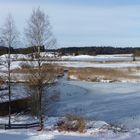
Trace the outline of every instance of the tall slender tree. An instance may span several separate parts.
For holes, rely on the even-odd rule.
[[[3,26],[1,29],[1,38],[4,46],[7,47],[8,47],[8,53],[6,57],[7,66],[8,70],[8,89],[9,105],[9,129],[11,126],[11,48],[15,47],[17,43],[19,34],[16,27],[14,20],[11,14],[10,13],[7,17]]]
[[[44,71],[42,65],[43,60],[44,62],[44,57],[41,52],[42,48],[44,49],[44,50],[49,48],[54,47],[56,40],[55,40],[53,35],[51,31],[51,25],[50,27],[49,17],[39,8],[33,10],[31,16],[28,21],[27,24],[27,28],[25,28],[25,33],[27,40],[29,46],[33,46],[34,47],[35,55],[35,59],[37,63],[35,66],[36,72],[33,73],[33,75],[32,79],[34,79],[32,82],[36,87],[37,88],[36,93],[36,97],[38,97],[38,114],[40,122],[40,130],[44,129],[43,128],[43,118],[42,101],[43,92],[44,76]]]

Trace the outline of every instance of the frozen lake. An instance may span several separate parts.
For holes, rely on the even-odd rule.
[[[62,116],[69,113],[78,114],[86,118],[86,119],[97,120],[102,120],[111,123],[115,123],[124,124],[126,127],[131,128],[136,128],[136,127],[140,128],[140,108],[139,110],[140,104],[140,88],[139,83],[94,83],[90,82],[72,81],[68,81],[64,78],[59,81],[59,83],[54,86],[49,88],[48,91],[50,93],[58,91],[59,95],[59,100],[51,105],[49,113],[50,116]]]

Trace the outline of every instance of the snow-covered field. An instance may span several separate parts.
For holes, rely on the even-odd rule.
[[[129,61],[133,60],[133,55],[131,54],[117,54],[113,55],[98,55],[94,56],[86,55],[70,56],[62,56],[61,59],[62,60],[77,61],[99,61],[97,62],[104,61],[102,62],[107,61]],[[138,57],[137,60],[139,59]]]
[[[45,123],[45,127],[44,131],[39,132],[35,129],[21,130],[0,130],[0,140],[140,140],[140,109],[139,111],[140,104],[140,88],[139,83],[134,83],[130,81],[129,83],[116,82],[114,83],[102,83],[78,81],[68,81],[64,78],[59,79],[59,83],[52,87],[47,87],[46,92],[51,94],[52,92],[57,93],[58,90],[59,96],[57,101],[50,105],[51,110],[46,110],[46,116],[49,115],[49,117],[46,117]],[[77,67],[75,68],[84,67],[112,68],[135,68],[140,67],[140,61],[133,62],[131,53],[128,55],[119,55],[89,56],[64,56],[58,61],[53,62],[62,66],[69,67]],[[71,132],[58,132],[58,130],[52,129],[60,118],[68,113],[74,113],[84,117],[86,121],[87,131],[83,134]],[[20,68],[22,61],[15,61],[15,58],[20,60],[24,58],[30,59],[26,56],[22,55],[17,55],[19,56],[14,56],[11,69]],[[18,94],[14,94],[13,98],[19,96],[19,92],[23,91],[22,98],[26,96],[26,91],[24,90],[24,86],[16,86],[12,89]],[[14,115],[13,119],[14,119],[13,123],[22,122],[22,119],[26,119],[31,122],[33,120],[27,118],[24,116],[17,118]],[[4,65],[0,65],[0,73],[2,76],[7,69]],[[121,124],[129,132],[119,132]],[[4,117],[5,118],[0,118],[0,122],[6,122],[8,118]],[[119,127],[111,127],[111,123],[116,125]],[[1,60],[5,60],[5,56],[1,56]],[[136,75],[139,75],[139,72],[137,71]],[[105,61],[112,61],[110,62],[103,62]],[[54,57],[51,54],[50,57]],[[99,62],[93,62],[97,60]],[[114,61],[120,61],[118,62],[112,62]],[[116,130],[114,133],[114,129]]]
[[[45,123],[45,129],[42,131],[40,132],[36,130],[39,128],[30,129],[24,130],[26,129],[20,130],[0,130],[0,139],[5,140],[138,140],[140,139],[140,135],[139,134],[140,130],[138,129],[132,130],[134,131],[123,132],[119,132],[121,129],[122,128],[111,126],[105,122],[101,121],[87,121],[86,126],[87,129],[85,133],[71,132],[58,132],[60,131],[53,129],[60,118],[56,118],[52,117],[53,118],[48,118]],[[24,119],[28,119],[28,121],[33,121],[25,116],[24,117]],[[18,121],[23,117],[21,117]]]
[[[10,131],[0,131],[0,139],[5,140],[139,140],[140,138],[139,134],[135,133],[136,132],[131,133],[121,134],[116,134],[112,132],[104,132],[98,133],[97,130],[93,131],[93,134],[87,133],[83,134],[73,133],[60,133],[57,131],[50,131],[52,132],[45,131],[39,132],[31,130],[15,130],[17,131],[14,130]]]
[[[54,62],[54,63],[58,63],[60,65],[67,67],[94,67],[101,68],[99,67],[112,68],[121,68],[125,67],[123,68],[134,67],[139,67],[140,65],[140,58],[136,58],[137,62],[133,62],[132,60],[133,60],[132,54],[117,54],[115,55],[100,55],[92,56],[86,55],[70,56],[62,56],[60,60],[62,61],[58,62]]]
[[[67,67],[82,68],[88,67],[99,68],[128,68],[135,67],[133,68],[140,67],[140,61],[132,62],[133,61],[129,62],[108,62],[110,63],[106,62],[105,63],[95,62],[85,62],[79,61],[81,62],[77,61],[56,61],[52,63],[57,64],[61,66]]]
[[[61,66],[68,67],[83,68],[87,67],[100,68],[132,68],[130,67],[135,68],[140,67],[140,61],[132,62],[134,61],[126,62],[111,62],[107,63],[106,61],[106,63],[90,62],[85,62],[79,61],[81,62],[77,61],[76,62],[70,61],[53,61],[52,64],[57,64]],[[18,61],[14,61],[11,63],[11,67],[12,71],[14,69],[21,68],[21,64],[26,62]],[[4,71],[8,69],[7,68],[5,65],[0,65],[0,71]],[[48,62],[43,62],[46,63],[50,63]]]
[[[138,61],[133,61],[132,54],[114,55],[104,55],[90,56],[86,55],[72,56],[65,56],[59,57],[52,55],[54,54],[48,53],[46,54],[42,53],[43,58],[46,58],[46,60],[44,63],[49,63],[48,58],[49,58],[53,59],[53,63],[61,66],[70,67],[77,67],[75,68],[82,67],[90,67],[101,68],[99,67],[108,68],[125,68],[136,67],[140,67],[140,58],[136,58],[137,60]],[[21,68],[22,63],[26,63],[26,61],[23,62],[22,59],[27,60],[31,59],[29,55],[25,55],[17,54],[18,55],[13,54],[12,56],[11,54],[11,59],[15,61],[12,61],[11,64],[11,69]],[[4,55],[0,56],[0,61],[1,63],[0,67],[0,71],[4,71],[7,70],[6,63],[7,55]],[[3,66],[2,64],[3,62],[4,64]],[[17,60],[19,61],[16,61]]]

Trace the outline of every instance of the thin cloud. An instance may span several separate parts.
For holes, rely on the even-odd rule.
[[[74,2],[70,4],[66,3],[67,2],[61,3],[55,2],[51,3],[51,1],[46,2],[42,0],[41,2],[34,2],[30,1],[29,3],[24,2],[20,3],[15,1],[14,3],[4,2],[0,2],[0,7],[1,19],[0,24],[2,25],[3,21],[8,13],[10,12],[13,14],[19,29],[23,32],[23,29],[26,25],[26,21],[30,15],[33,8],[39,6],[50,16],[51,24],[52,24],[54,33],[58,40],[60,46],[73,46],[96,45],[101,45],[124,46],[140,46],[140,39],[139,41],[140,33],[140,5],[120,5],[122,4],[116,5],[106,6],[98,4],[97,6],[91,5],[83,5],[82,2],[78,5],[74,5]]]

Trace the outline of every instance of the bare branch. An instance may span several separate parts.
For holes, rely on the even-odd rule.
[[[1,40],[4,46],[7,47],[15,47],[16,46],[18,41],[19,33],[17,30],[16,26],[15,25],[14,19],[13,19],[12,15],[9,14],[6,19],[5,24],[4,24],[2,29],[1,27]]]
[[[50,23],[49,20],[49,18],[44,12],[40,10],[40,8],[37,9],[34,9],[31,16],[28,21],[27,25],[28,25],[26,29],[25,27],[25,33],[27,40],[29,46],[34,46],[38,47],[45,46],[46,48],[48,47],[47,44],[52,41],[53,33],[52,35]]]

